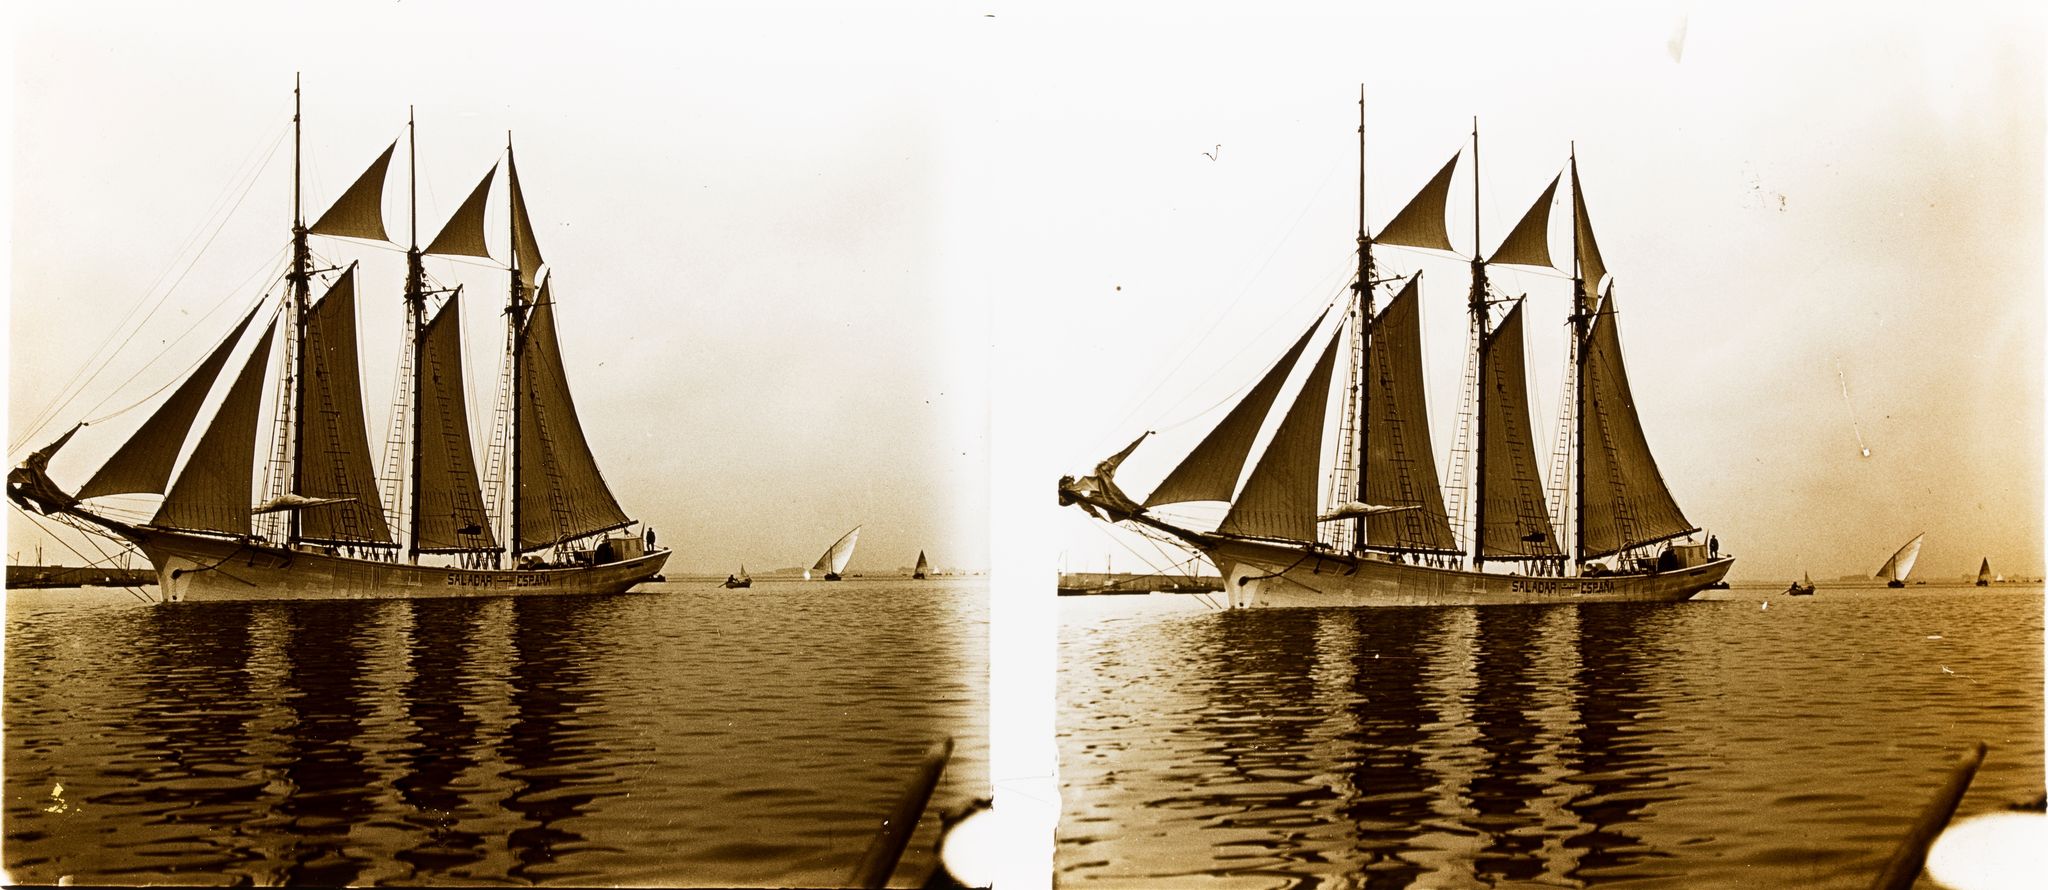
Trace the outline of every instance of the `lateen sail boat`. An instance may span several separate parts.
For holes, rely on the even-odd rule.
[[[723,586],[728,589],[734,589],[751,588],[751,578],[742,564],[737,575],[731,575],[723,582]]]
[[[1883,564],[1874,576],[1885,580],[1888,588],[1903,588],[1920,554],[1924,531],[1906,543]]]
[[[1812,595],[1816,589],[1810,577],[1810,572],[1803,574],[1802,579],[1790,585],[1786,593],[1793,596]]]
[[[1980,568],[1975,581],[1975,585],[1980,587],[1989,586],[1992,580],[1992,574],[1989,568],[1988,561],[1988,556],[1980,564]]]
[[[633,526],[599,473],[571,398],[555,331],[555,309],[508,142],[505,157],[510,229],[507,359],[498,430],[482,484],[470,439],[460,341],[462,288],[430,288],[421,260],[425,255],[488,257],[483,218],[495,165],[426,248],[408,247],[404,293],[406,341],[393,429],[404,433],[387,457],[384,498],[372,463],[359,375],[355,326],[356,264],[315,270],[309,235],[388,242],[381,206],[394,143],[309,227],[300,209],[295,86],[292,254],[281,303],[264,316],[259,302],[75,495],[48,476],[49,461],[84,423],[39,450],[9,474],[9,496],[19,504],[88,531],[132,542],[152,560],[164,601],[606,593],[623,591],[658,574],[670,553],[613,533]],[[278,422],[262,476],[255,447],[273,336],[282,327],[284,367],[276,400]],[[172,471],[210,392],[242,343],[246,355],[178,473]],[[162,504],[146,522],[122,521],[91,500],[121,494],[162,494]],[[251,492],[260,479],[269,496],[253,508]],[[311,300],[314,278],[324,275],[325,295]]]
[[[1424,398],[1419,316],[1420,274],[1410,275],[1378,313],[1373,247],[1386,244],[1451,252],[1444,216],[1456,155],[1374,236],[1365,221],[1363,98],[1361,94],[1358,268],[1344,312],[1325,311],[1141,503],[1118,488],[1113,473],[1150,433],[1098,464],[1092,476],[1062,478],[1059,497],[1105,520],[1173,538],[1205,554],[1221,570],[1233,606],[1373,606],[1547,603],[1606,600],[1683,601],[1723,579],[1733,562],[1700,545],[1673,542],[1701,531],[1680,513],[1649,451],[1623,368],[1613,290],[1592,299],[1606,272],[1590,228],[1574,159],[1570,163],[1573,215],[1573,312],[1564,443],[1556,457],[1548,491],[1538,470],[1523,361],[1521,300],[1494,295],[1486,280],[1487,263],[1550,267],[1549,212],[1562,172],[1488,259],[1479,256],[1475,214],[1466,405],[1453,466],[1476,461],[1470,498],[1462,485],[1452,487],[1453,503],[1471,507],[1447,511],[1436,473]],[[1340,369],[1342,398],[1329,509],[1317,509],[1329,394]],[[1198,530],[1152,511],[1156,506],[1199,501],[1225,501],[1230,508],[1214,530]],[[1275,402],[1305,356],[1314,357],[1290,406],[1276,411]],[[1239,487],[1251,449],[1273,415],[1269,444]]]
[[[810,576],[809,572],[822,572],[823,579],[829,581],[842,581],[842,575],[853,554],[861,527],[857,526],[839,539],[824,552],[806,575],[807,581]]]
[[[929,565],[925,554],[921,549],[913,571],[912,578],[918,580],[928,579],[929,575]]]

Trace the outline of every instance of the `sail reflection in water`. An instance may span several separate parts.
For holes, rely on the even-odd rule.
[[[1965,742],[1984,738],[1994,750],[1961,809],[1964,816],[2037,796],[2042,780],[2040,590],[1954,601],[1950,590],[1793,600],[1762,612],[1751,597],[1689,604],[1584,604],[1537,607],[1207,611],[1191,597],[1099,597],[1062,600],[1060,726],[1063,811],[1056,866],[1062,883],[1146,887],[1184,883],[1238,887],[1309,886],[1329,880],[1369,887],[1583,886],[1663,880],[1671,886],[1865,886]]]
[[[843,882],[927,746],[941,735],[957,738],[956,753],[933,800],[934,814],[986,794],[985,586],[967,580],[859,581],[827,598],[800,584],[769,583],[741,594],[702,584],[655,585],[652,595],[140,605],[101,591],[10,591],[6,656],[6,868],[17,882],[220,883],[343,885],[483,882],[585,885],[825,886]],[[927,817],[898,875],[928,871],[937,818]]]

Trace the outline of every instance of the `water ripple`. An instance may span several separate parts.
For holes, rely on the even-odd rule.
[[[2040,589],[1914,589],[1906,591],[1835,591],[1762,610],[1740,592],[1684,604],[1594,604],[1540,608],[1210,611],[1176,597],[1107,597],[1063,600],[1059,729],[1064,810],[1056,862],[1061,883],[1124,886],[1314,887],[1865,886],[1965,744],[1982,738],[1993,748],[1960,813],[1982,812],[2037,795],[2042,784],[2042,602]]]

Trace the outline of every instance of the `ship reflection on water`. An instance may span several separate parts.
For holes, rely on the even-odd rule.
[[[979,583],[922,582],[914,599],[900,583],[870,582],[857,595],[899,601],[887,618],[772,583],[749,596],[645,595],[447,600],[74,606],[53,593],[37,605],[9,604],[6,865],[15,880],[48,883],[282,883],[326,886],[450,882],[747,886],[829,885],[844,879],[927,744],[952,734],[957,753],[933,801],[933,814],[986,794],[985,660],[975,628],[987,613]],[[914,842],[899,875],[929,868],[936,817]],[[789,614],[808,614],[809,636],[797,635]]]
[[[1187,598],[1071,598],[1062,602],[1061,766],[1064,817],[1056,860],[1063,884],[1307,886],[1331,880],[1370,887],[1535,885],[1564,887],[1665,880],[1700,886],[1866,886],[1964,741],[1985,737],[2004,757],[1981,773],[1962,810],[1980,812],[2037,795],[2042,776],[2039,590],[1978,599],[1965,610],[1926,596],[1834,601],[1759,612],[1753,602],[1428,609],[1202,611]],[[1844,657],[1843,646],[1871,647],[1928,624],[1969,628],[1967,645]],[[1973,664],[1976,686],[1945,685],[1937,662]]]

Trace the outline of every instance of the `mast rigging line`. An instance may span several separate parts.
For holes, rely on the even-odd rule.
[[[178,251],[181,255],[205,230],[206,220],[217,217],[212,230],[184,262],[184,267],[168,285],[162,283],[177,266],[176,258],[157,278],[144,295],[108,334],[106,339],[80,364],[80,375],[73,375],[74,382],[63,387],[37,415],[24,435],[10,444],[10,455],[41,434],[53,418],[82,394],[106,367],[103,357],[120,352],[141,331],[190,272],[246,200],[263,170],[267,169],[281,144],[286,127],[274,140],[260,162],[242,176],[244,180],[239,194],[225,211],[215,210],[202,220]],[[108,347],[118,333],[132,321],[134,325],[109,354]],[[215,201],[216,206],[232,192],[235,181],[232,177],[222,196]],[[137,319],[137,309],[145,302],[149,308]],[[160,291],[153,302],[149,300],[148,293]]]
[[[163,349],[149,359],[125,380],[110,389],[87,413],[99,412],[114,395],[133,383],[170,352],[172,346],[183,341],[205,324],[238,293],[245,289],[263,270],[271,268],[278,258],[274,254],[272,259],[267,261],[239,285],[225,292],[223,297],[180,335],[167,341]],[[201,353],[183,369],[168,377],[164,383],[154,390],[123,407],[82,421],[84,425],[91,426],[132,411],[186,379],[205,359],[205,354]],[[270,299],[267,285],[258,301]],[[282,280],[281,276],[269,284]],[[282,247],[277,253],[284,253]]]
[[[1191,345],[1151,389],[1134,401],[1121,419],[1109,428],[1124,429],[1141,408],[1198,352],[1200,345],[1207,342],[1231,311],[1243,301],[1284,246],[1291,241],[1301,222],[1316,204],[1327,187],[1341,157],[1331,162],[1318,184],[1281,237],[1275,241],[1270,251],[1254,272],[1244,282],[1235,296],[1214,316],[1210,326],[1189,341]],[[1269,324],[1267,330],[1278,323],[1277,319]]]

